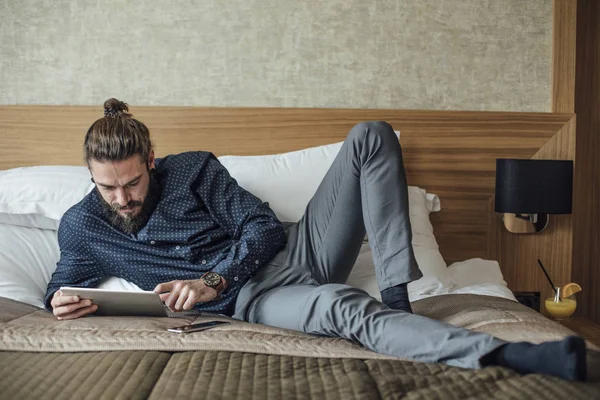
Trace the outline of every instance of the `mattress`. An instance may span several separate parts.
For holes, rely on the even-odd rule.
[[[203,350],[222,350],[293,356],[373,358],[379,359],[392,357],[380,355],[346,339],[330,337],[318,337],[300,332],[241,321],[218,315],[206,314],[176,318],[150,317],[89,317],[72,320],[58,321],[51,313],[33,306],[2,298],[0,317],[0,350],[73,352],[80,351],[149,350],[172,351]],[[559,339],[573,332],[516,302],[502,298],[469,294],[451,294],[431,297],[412,303],[415,313],[471,330],[486,332],[507,341],[525,341],[538,342]],[[209,320],[228,320],[232,323],[197,334],[179,335],[167,332],[167,328],[191,323],[205,322]]]
[[[224,317],[205,315],[195,318],[91,317],[70,321],[57,321],[48,311],[0,297],[0,398],[231,398],[260,399],[275,398],[371,399],[408,397],[429,399],[474,397],[505,398],[535,398],[568,397],[572,399],[590,399],[600,393],[599,383],[566,382],[554,377],[538,375],[521,376],[501,367],[469,370],[438,364],[424,364],[377,354],[344,339],[316,337],[297,332],[237,321],[230,325],[197,334],[179,335],[166,332],[166,327]],[[568,329],[513,301],[501,298],[469,294],[454,294],[421,299],[413,304],[415,312],[459,326],[489,333],[510,341],[528,340],[536,342],[557,339],[573,333]]]

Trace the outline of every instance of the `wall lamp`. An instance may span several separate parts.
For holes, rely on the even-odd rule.
[[[503,214],[502,220],[507,230],[512,233],[538,233],[548,226],[549,214],[570,214],[572,210],[573,160],[506,159],[496,159],[495,211]]]

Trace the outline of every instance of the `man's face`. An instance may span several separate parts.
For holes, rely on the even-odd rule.
[[[149,156],[148,164],[144,163],[138,154],[121,161],[90,161],[90,171],[99,193],[109,210],[112,224],[120,227],[129,232],[128,225],[132,223],[134,227],[139,228],[136,219],[141,217],[143,207],[148,195],[150,183],[150,176],[149,169],[154,168],[154,153]]]

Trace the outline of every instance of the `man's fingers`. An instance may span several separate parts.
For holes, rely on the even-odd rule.
[[[55,316],[59,317],[63,317],[63,316],[74,312],[84,307],[90,306],[92,305],[92,301],[88,299],[85,299],[75,303],[71,303],[53,308],[53,312]]]
[[[167,305],[167,301],[170,296],[171,296],[171,292],[174,291],[176,281],[169,281],[171,282],[167,282],[159,284],[154,288],[154,292],[159,294],[161,301]]]
[[[97,305],[93,304],[92,305],[81,308],[75,311],[65,315],[58,317],[59,320],[63,320],[74,319],[79,318],[85,315],[90,314],[96,311],[98,307]]]
[[[57,305],[59,306],[68,304],[77,303],[81,300],[78,296],[61,296],[56,299]]]
[[[215,289],[209,288],[204,285],[198,285],[196,281],[186,281],[177,280],[169,282],[163,283],[156,286],[154,292],[159,293],[160,298],[168,308],[172,311],[191,310],[197,303],[206,302],[216,299],[217,293]]]
[[[167,292],[172,290],[173,286],[176,281],[171,281],[167,282],[161,283],[156,286],[153,291],[156,293],[160,293]]]
[[[179,293],[179,295],[176,302],[174,307],[177,311],[181,311],[190,291],[190,290],[189,286],[185,285],[186,286],[183,286]]]
[[[195,292],[191,291],[186,300],[183,306],[183,310],[190,310],[199,302],[197,294]]]
[[[173,311],[176,311],[175,308],[176,301],[178,300],[180,292],[180,288],[176,286],[175,286],[171,292],[170,292],[168,297],[165,303],[166,306]]]
[[[63,319],[68,316],[77,313],[86,308],[96,306],[89,300],[83,300],[79,302],[59,307],[58,307],[53,310],[55,315],[60,319]]]
[[[51,304],[53,308],[55,307],[73,303],[76,303],[80,301],[79,297],[77,296],[56,296],[52,298]]]
[[[93,304],[92,305],[84,307],[80,309],[79,309],[73,313],[67,315],[67,318],[62,318],[65,319],[73,319],[81,317],[85,315],[90,314],[96,311],[98,307],[97,305]]]
[[[166,302],[166,301],[170,295],[170,294],[168,291],[167,293],[163,293],[159,295],[160,298],[163,303]]]
[[[75,311],[78,309],[91,304],[92,303],[88,303],[84,300],[76,303],[70,303],[60,306],[53,307],[53,313],[57,316],[70,313]]]

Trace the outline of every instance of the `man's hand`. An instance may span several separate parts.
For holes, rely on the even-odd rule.
[[[191,310],[198,302],[207,302],[215,299],[218,295],[216,290],[206,286],[202,279],[196,280],[177,280],[159,284],[155,287],[154,292],[159,293],[161,299],[171,311]]]
[[[55,292],[51,301],[51,305],[53,309],[53,313],[59,320],[74,319],[93,313],[97,310],[98,306],[94,304],[88,299],[81,299],[77,296],[66,296],[59,290]]]

